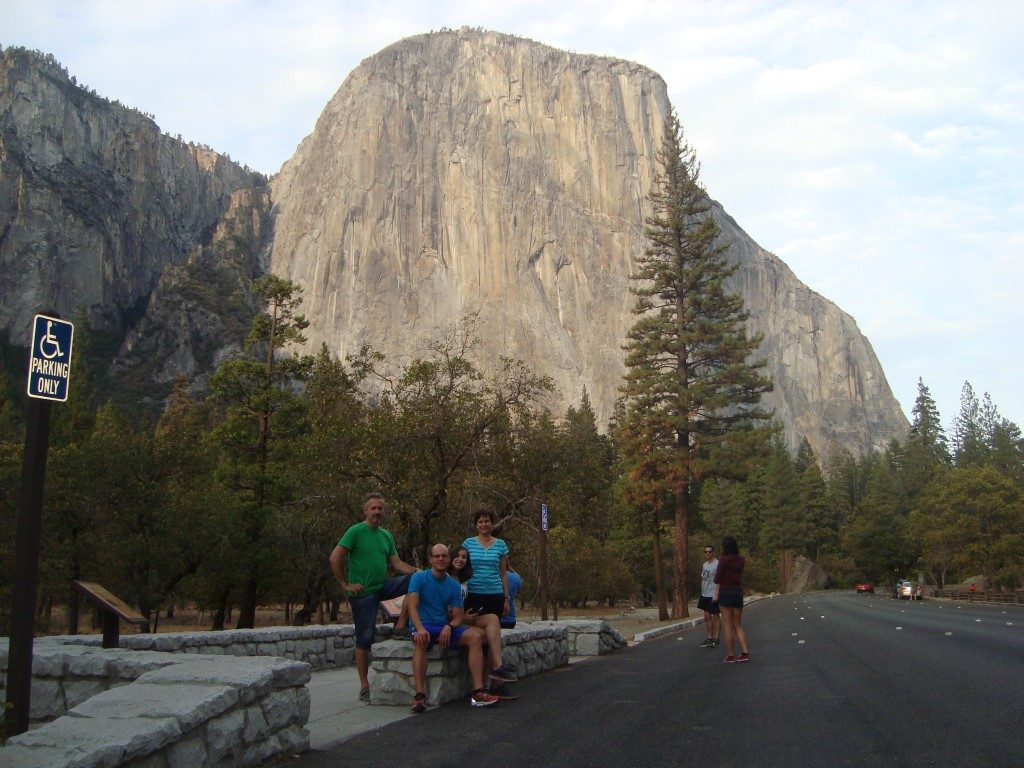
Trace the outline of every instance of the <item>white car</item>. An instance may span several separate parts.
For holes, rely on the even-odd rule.
[[[923,600],[923,589],[919,583],[908,580],[902,580],[897,583],[894,591],[896,597],[900,599],[919,600]]]

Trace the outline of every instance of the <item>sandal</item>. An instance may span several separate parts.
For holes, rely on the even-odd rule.
[[[414,702],[410,710],[415,713],[422,713],[427,709],[426,696],[423,692],[417,692],[414,698]]]

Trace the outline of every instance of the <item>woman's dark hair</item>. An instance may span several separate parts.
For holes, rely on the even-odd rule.
[[[465,546],[459,545],[454,545],[449,549],[453,554],[449,563],[449,567],[448,571],[450,575],[457,579],[460,583],[464,583],[472,578],[473,572],[469,550]],[[455,556],[461,551],[466,552],[466,563],[464,567],[456,573],[454,570],[454,562]]]
[[[739,555],[739,548],[736,539],[730,535],[723,538],[722,549],[723,554],[728,555]]]
[[[480,518],[485,516],[489,518],[492,523],[496,522],[495,515],[491,510],[485,509],[480,509],[474,513],[473,521],[474,525],[478,522]]]

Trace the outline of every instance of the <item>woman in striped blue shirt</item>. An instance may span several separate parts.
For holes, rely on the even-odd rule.
[[[509,549],[502,539],[494,537],[491,532],[494,524],[494,514],[488,510],[480,510],[473,516],[477,535],[464,540],[463,545],[469,553],[472,564],[473,574],[467,583],[468,593],[464,602],[464,608],[467,614],[495,614],[499,619],[509,613],[508,557]],[[505,682],[514,682],[516,677],[503,665],[491,672],[491,678]]]

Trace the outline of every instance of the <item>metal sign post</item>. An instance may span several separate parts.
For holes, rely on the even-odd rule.
[[[539,595],[541,611],[541,619],[547,621],[548,580],[547,563],[547,548],[548,516],[548,505],[541,503],[541,523],[539,535],[539,557],[540,561],[539,568],[540,581],[539,588]]]
[[[35,607],[38,583],[38,567],[43,499],[52,401],[67,401],[74,325],[53,316],[40,314],[35,316],[29,366],[27,392],[29,396],[19,509],[15,543],[14,577],[12,583],[11,626],[8,652],[6,734],[11,736],[26,732],[29,722]]]

